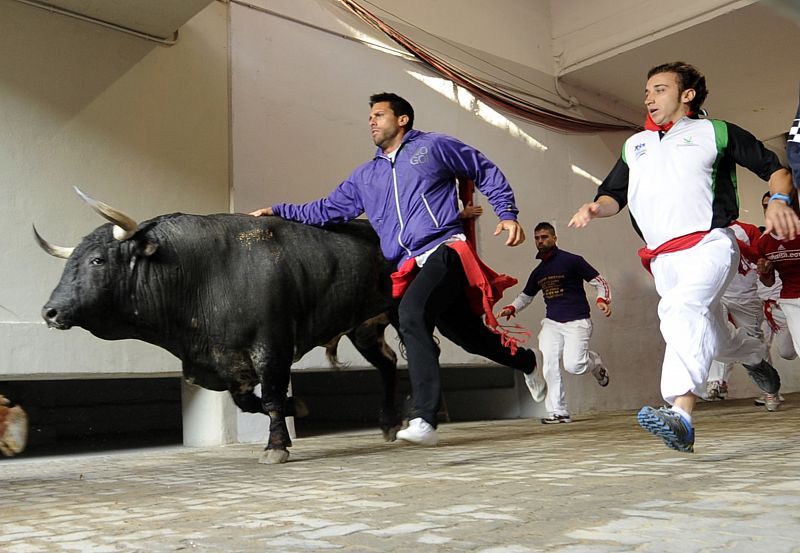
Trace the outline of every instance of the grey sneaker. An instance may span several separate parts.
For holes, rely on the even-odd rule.
[[[601,365],[597,365],[592,371],[593,375],[601,387],[605,387],[609,385],[610,380],[608,372],[606,368]]]
[[[666,446],[672,449],[683,452],[693,452],[694,440],[694,431],[692,427],[680,414],[665,407],[655,409],[649,406],[645,406],[639,412],[637,418],[640,426],[649,432],[663,439]]]
[[[702,398],[708,401],[719,401],[724,399],[727,395],[727,386],[725,383],[718,381],[708,381],[707,384],[705,397]]]
[[[743,364],[753,382],[764,392],[771,394],[778,394],[781,383],[779,374],[767,360],[763,360],[757,364],[751,365]]]
[[[542,424],[550,424],[569,423],[573,422],[569,414],[563,415],[553,414],[545,418],[541,419]]]
[[[546,398],[547,386],[543,376],[542,370],[536,365],[532,373],[524,375],[524,379],[534,402],[540,403]]]
[[[780,394],[765,394],[764,399],[766,410],[772,412],[777,411],[780,407],[782,402]]]
[[[762,394],[762,395],[754,399],[754,404],[758,406],[764,406],[766,403],[766,394]],[[784,398],[781,394],[777,394],[778,399],[779,403],[783,403],[785,401]]]
[[[436,429],[431,426],[428,422],[421,418],[414,418],[409,421],[409,426],[397,432],[396,438],[402,440],[415,444],[426,446],[436,446],[438,442],[438,434]]]

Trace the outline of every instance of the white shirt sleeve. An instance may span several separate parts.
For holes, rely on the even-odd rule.
[[[518,313],[524,309],[532,302],[534,298],[533,296],[529,296],[521,292],[511,304],[514,308],[516,313]]]
[[[600,274],[588,283],[596,289],[597,295],[596,299],[605,301],[607,304],[611,304],[611,296],[610,287],[608,283]]]

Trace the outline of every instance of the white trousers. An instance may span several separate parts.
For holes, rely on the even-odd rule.
[[[735,327],[743,330],[749,336],[759,339],[767,346],[768,342],[765,340],[762,325],[764,320],[763,301],[754,294],[750,299],[730,299],[723,295],[721,299],[723,310],[723,317],[729,325],[731,319]],[[715,360],[711,366],[708,377],[708,381],[722,381],[727,382],[733,366],[732,362],[725,363]]]
[[[795,352],[800,351],[800,298],[782,299],[776,300],[786,318],[786,326],[792,339]],[[781,352],[782,357],[788,359],[791,357],[784,357]],[[773,316],[776,314],[773,311]]]
[[[659,256],[650,264],[657,291],[661,298],[658,308],[660,327],[666,345],[661,377],[661,391],[663,398],[672,405],[676,397],[691,392],[701,395],[713,359],[725,362],[757,363],[764,357],[766,348],[760,340],[747,336],[744,331],[727,324],[719,299],[738,269],[739,253],[731,231],[727,229],[714,229],[692,248]]]
[[[563,359],[563,368],[569,373],[579,375],[592,371],[602,363],[599,354],[588,350],[593,327],[590,319],[582,319],[563,323],[544,318],[542,322],[542,328],[538,336],[539,348],[543,357],[543,373],[547,386],[547,392],[545,400],[545,407],[549,414],[569,415],[565,399],[565,394],[560,369]]]
[[[773,304],[771,312],[773,320],[778,327],[778,331],[774,331],[767,321],[762,325],[765,337],[765,341],[770,349],[773,344],[779,356],[786,360],[792,360],[797,358],[797,352],[793,340],[793,336],[789,328],[787,318],[779,303]],[[800,328],[794,333],[797,334]]]

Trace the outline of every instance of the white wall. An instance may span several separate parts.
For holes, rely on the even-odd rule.
[[[373,0],[368,8],[391,24],[396,22],[405,23],[403,29],[409,29],[412,38],[425,39],[429,42],[435,37],[461,44],[485,53],[553,75],[554,63],[551,45],[551,9],[549,0],[501,0],[488,3],[484,0],[406,0],[399,2],[392,0]]]
[[[720,15],[753,3],[756,0],[675,0],[668,2],[657,0],[597,0],[590,2],[583,0],[550,0],[550,7],[553,42],[553,50],[560,75],[596,62],[714,18]]]
[[[53,243],[71,247],[103,221],[72,192],[73,185],[141,220],[173,211],[205,213],[229,210],[229,163],[227,63],[227,6],[214,2],[183,26],[176,46],[165,47],[104,28],[14,2],[3,2],[0,24],[0,182],[0,239],[3,255],[0,270],[0,378],[103,376],[114,374],[178,374],[180,362],[161,350],[136,341],[104,342],[79,329],[47,332],[39,312],[59,279],[64,261],[48,256],[35,245],[31,229],[32,222]]]
[[[581,136],[556,133],[516,120],[511,123],[547,147],[543,152],[505,130],[489,124],[409,74],[420,73],[436,81],[436,77],[420,65],[364,47],[358,43],[232,4],[231,8],[234,199],[237,212],[285,201],[302,202],[324,196],[359,164],[371,158],[374,148],[367,130],[368,96],[376,91],[396,91],[416,106],[416,128],[450,133],[479,148],[502,168],[515,189],[522,222],[530,237],[534,224],[547,219],[556,225],[561,247],[583,255],[609,279],[615,292],[614,316],[608,320],[596,315],[593,347],[600,351],[612,371],[612,385],[601,392],[590,378],[567,378],[570,405],[576,411],[635,408],[645,401],[659,401],[658,378],[663,347],[656,318],[656,297],[650,276],[642,269],[636,253],[640,243],[630,227],[627,214],[595,223],[590,230],[575,231],[565,226],[577,207],[594,196],[596,185],[572,172],[572,164],[602,178],[617,158],[624,135]],[[503,247],[503,240],[492,236],[497,219],[491,212],[479,220],[479,250],[491,267],[517,277],[521,284],[506,294],[509,301],[519,292],[536,262],[532,240],[517,248]],[[539,299],[517,319],[536,334],[544,311]],[[483,362],[448,344],[443,349],[444,363]],[[308,2],[262,3],[298,18]],[[325,366],[320,354],[314,353],[305,366]],[[487,21],[486,34],[502,32]],[[335,29],[334,19],[326,24]],[[353,364],[365,364],[356,357]]]

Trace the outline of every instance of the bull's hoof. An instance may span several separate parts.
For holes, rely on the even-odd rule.
[[[0,453],[5,456],[11,457],[20,453],[24,450],[27,442],[28,426],[28,419],[24,410],[20,407],[16,406],[9,408],[4,405],[0,405]]]
[[[392,442],[396,441],[396,437],[397,433],[400,429],[400,425],[399,425],[386,429],[382,429],[383,438],[387,442]]]
[[[287,462],[289,455],[289,451],[285,449],[270,449],[264,451],[261,456],[259,460],[259,464],[281,464]]]

